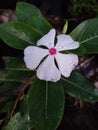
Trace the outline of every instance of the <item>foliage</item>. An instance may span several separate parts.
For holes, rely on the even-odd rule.
[[[3,130],[29,130],[33,128],[36,130],[56,130],[62,118],[64,110],[65,102],[64,96],[64,92],[66,92],[70,95],[78,99],[89,102],[94,102],[98,101],[98,91],[92,83],[84,76],[75,70],[74,70],[69,78],[62,77],[61,80],[55,83],[53,82],[47,82],[39,80],[36,76],[34,71],[31,71],[26,68],[23,59],[12,57],[3,57],[5,64],[5,68],[0,70],[0,96],[3,98],[0,98],[0,104],[1,106],[4,102],[8,102],[1,109],[0,113],[7,113],[6,118],[1,118],[0,124],[5,122],[6,126],[4,124]],[[24,50],[25,47],[31,45],[35,45],[38,39],[48,32],[52,27],[46,20],[41,13],[39,9],[32,5],[28,4],[24,2],[19,2],[16,7],[17,21],[15,22],[9,22],[4,24],[0,26],[0,38],[8,45],[14,48],[20,49]],[[86,20],[76,27],[70,34],[74,40],[79,41],[80,45],[79,49],[70,52],[78,55],[91,54],[98,53],[98,18]],[[64,32],[65,33],[67,29],[67,25],[66,24]]]
[[[71,16],[76,18],[80,18],[82,21],[84,18],[84,16],[87,20],[87,18],[97,17],[98,15],[98,8],[97,4],[98,6],[98,1],[96,0],[83,0],[85,1],[81,0],[71,0],[70,2],[69,9],[68,9]],[[85,16],[84,15],[85,13]],[[80,17],[81,15],[81,18]]]

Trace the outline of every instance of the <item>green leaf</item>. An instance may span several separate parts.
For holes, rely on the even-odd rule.
[[[4,62],[5,60],[5,67],[6,69],[15,70],[24,70],[25,72],[25,70],[29,71],[26,67],[24,61],[21,59],[16,57],[12,57],[7,56],[3,57]]]
[[[19,112],[17,113],[12,117],[7,126],[7,128],[6,126],[4,130],[30,130],[31,128],[31,123],[29,118],[28,115],[24,117],[23,118]]]
[[[98,53],[98,18],[93,18],[95,19],[91,19],[83,22],[76,27],[70,34],[73,38],[75,40],[80,42],[80,44],[81,44],[86,48],[86,52],[91,54]]]
[[[44,19],[46,18],[34,16],[28,20],[28,24],[35,28],[39,31],[43,33],[43,35],[47,33],[48,33],[48,31],[53,27]]]
[[[15,103],[15,99],[17,98],[15,97],[16,95],[12,93],[7,93],[5,94],[5,93],[3,93],[3,96],[0,96],[0,106],[2,106],[0,109],[0,115],[2,111],[2,113],[6,113],[6,115],[2,119],[6,118],[6,115],[8,115],[8,119],[12,111],[13,107]],[[3,106],[2,106],[3,105]]]
[[[8,23],[2,24],[0,27],[0,37],[5,43],[14,48],[19,49],[23,49],[28,46],[30,45],[34,45],[38,39],[42,37],[42,33],[41,33],[32,27],[28,26],[28,25],[17,22],[10,22]]]
[[[84,56],[82,55],[86,54],[86,50],[81,44],[80,47],[74,50],[71,50],[68,52],[79,55],[80,56]]]
[[[29,24],[31,26],[35,28],[41,32],[43,33],[43,35],[47,33],[52,27],[47,21],[41,13],[39,9],[33,5],[23,2],[18,2],[16,8],[16,13],[18,21]]]
[[[3,59],[5,60],[6,66],[5,64],[5,69],[1,70],[0,71],[0,93],[3,93],[5,91],[12,90],[19,86],[22,87],[22,85],[24,85],[28,79],[29,78],[35,73],[33,71],[29,71],[29,70],[25,68],[24,62],[20,59],[12,57],[4,57]]]
[[[26,79],[28,79],[31,75],[32,74],[33,74],[32,70],[30,73],[30,71],[26,71],[14,70],[2,70],[4,71],[0,71],[0,81],[11,81],[20,82],[24,83]]]
[[[1,71],[0,72],[0,93],[2,93],[9,90],[13,90],[17,88],[16,87],[20,86],[21,89],[23,85],[27,83],[26,82],[28,79],[29,78],[33,75],[33,72],[31,71],[27,71],[13,70],[3,70]]]
[[[36,130],[56,130],[56,129],[60,122],[62,118],[64,107],[64,93],[63,88],[60,84],[59,82],[55,83],[42,81],[38,80],[35,80],[32,85],[28,93],[27,100],[27,109],[29,113],[33,125]]]
[[[16,10],[17,20],[21,22],[26,23],[28,19],[34,16],[41,16],[40,10],[36,7],[33,5],[23,2],[18,2],[16,6]]]
[[[75,54],[81,56],[83,56],[86,52],[86,50],[81,44],[80,47],[74,50],[69,50],[65,51],[67,50],[61,52],[65,54],[71,54],[69,53]]]
[[[70,95],[78,99],[79,99],[89,102],[94,102],[98,101],[98,89],[96,89],[94,85],[82,75],[79,73],[78,72],[74,71],[69,78],[62,78],[61,81],[63,88],[64,86],[65,91],[69,93],[69,95]]]

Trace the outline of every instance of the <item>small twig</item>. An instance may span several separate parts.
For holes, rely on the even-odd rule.
[[[92,56],[92,57],[84,61],[77,66],[76,69],[78,69],[78,70],[83,67],[87,64],[91,62],[94,58],[94,56]]]
[[[35,78],[35,76],[33,76],[29,78],[25,83],[23,87],[18,95],[18,97],[16,99],[15,103],[13,107],[13,109],[10,115],[10,120],[11,118],[12,117],[15,110],[17,106],[18,102],[19,102],[22,95],[26,89],[31,83]]]

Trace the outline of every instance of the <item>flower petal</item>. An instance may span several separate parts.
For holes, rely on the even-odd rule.
[[[66,77],[69,77],[72,71],[78,63],[78,56],[74,54],[63,54],[57,53],[57,55],[55,57],[59,68],[62,75]]]
[[[70,35],[67,35],[61,34],[57,36],[57,42],[56,47],[58,51],[68,50],[75,49],[79,47],[79,43],[73,40]]]
[[[44,57],[48,55],[48,49],[42,49],[38,47],[33,46],[29,46],[25,48],[24,53],[24,60],[27,67],[28,68],[32,70],[34,70],[39,64]]]
[[[44,46],[48,47],[49,48],[54,47],[54,41],[56,33],[55,29],[51,29],[49,32],[40,39],[37,41],[37,46],[43,45]]]
[[[60,72],[56,66],[54,62],[54,57],[53,56],[49,56],[45,59],[44,63],[43,61],[42,63],[39,67],[37,71],[37,77],[42,80],[48,81],[52,81],[55,82],[59,80],[60,80],[61,75]]]

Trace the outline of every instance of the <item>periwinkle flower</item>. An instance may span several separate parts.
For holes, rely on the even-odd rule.
[[[29,46],[25,48],[24,53],[24,60],[27,68],[31,70],[35,70],[36,68],[37,77],[42,80],[56,82],[61,79],[61,75],[65,77],[69,77],[73,69],[77,66],[78,62],[78,56],[74,54],[63,54],[62,51],[65,51],[77,49],[79,47],[79,43],[75,41],[70,37],[72,36],[61,34],[57,35],[57,41],[55,45],[55,39],[56,33],[55,29],[51,29],[49,32],[40,39],[37,42],[36,46]],[[45,48],[42,48],[43,47]]]

